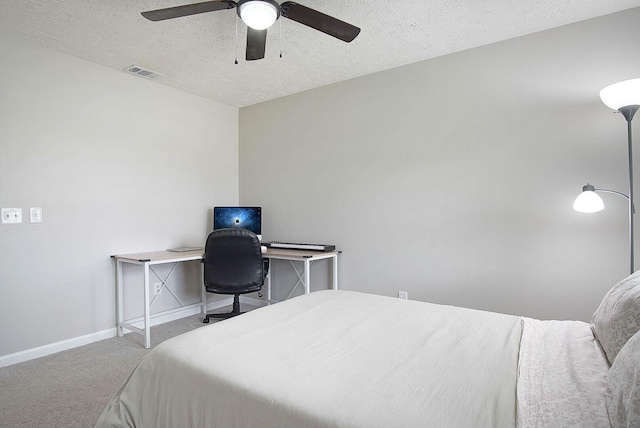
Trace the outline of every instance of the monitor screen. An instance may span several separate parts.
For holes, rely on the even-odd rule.
[[[261,207],[214,207],[213,226],[214,230],[226,228],[240,228],[247,229],[256,234],[261,240]]]

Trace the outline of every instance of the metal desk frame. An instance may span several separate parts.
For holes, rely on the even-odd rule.
[[[201,301],[190,305],[184,305],[176,295],[166,286],[166,282],[178,263],[191,261],[202,260],[203,250],[195,250],[197,251],[179,252],[164,251],[119,255],[112,256],[116,261],[117,335],[122,338],[125,328],[144,336],[144,348],[150,348],[150,322],[153,318],[200,306],[202,313],[206,312],[204,293],[203,291]],[[123,263],[143,266],[144,308],[144,317],[124,321],[124,313],[123,282],[122,275]],[[172,309],[151,315],[151,306],[160,293],[156,294],[153,300],[150,299],[150,273],[155,274],[162,284],[160,289],[167,289],[181,306],[178,308]],[[173,264],[168,274],[163,280],[152,267],[161,264]],[[144,328],[139,328],[131,324],[143,320]]]
[[[184,305],[180,300],[166,285],[167,281],[178,263],[191,261],[202,260],[203,250],[180,252],[163,251],[118,255],[111,256],[116,260],[116,293],[117,315],[117,333],[119,337],[123,336],[125,328],[144,337],[144,348],[150,348],[150,335],[151,319],[157,317],[200,306],[202,314],[206,313],[206,291],[203,284],[201,288],[201,301],[190,305]],[[338,255],[340,251],[325,252],[277,249],[269,249],[263,254],[263,258],[279,260],[288,260],[299,278],[287,298],[290,298],[299,285],[303,285],[305,294],[310,293],[310,268],[312,263],[319,260],[332,259],[333,267],[332,289],[338,290]],[[140,318],[124,320],[124,311],[123,283],[122,272],[124,263],[142,266],[143,270],[144,304],[144,315]],[[180,307],[157,313],[151,315],[151,306],[159,294],[150,300],[150,273],[154,274],[161,282],[161,290],[165,289],[180,303]],[[165,278],[160,277],[153,267],[162,264],[173,264]],[[271,270],[270,268],[266,278],[267,284],[267,303],[271,305]],[[297,268],[294,262],[303,262],[302,274]],[[131,324],[142,321],[144,325],[142,329]]]
[[[333,268],[332,273],[332,288],[338,291],[338,255],[342,252],[338,251],[325,252],[281,249],[277,249],[269,248],[264,255],[265,258],[279,260],[288,260],[298,279],[287,298],[290,298],[299,285],[304,286],[304,293],[309,295],[311,282],[310,269],[312,263],[319,260],[332,259]],[[267,301],[269,305],[272,301],[271,294],[271,273],[272,269],[270,267],[267,277]],[[303,270],[301,274],[297,268],[294,262],[303,262]]]

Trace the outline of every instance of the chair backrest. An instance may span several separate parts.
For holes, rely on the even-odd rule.
[[[204,284],[207,289],[212,289],[219,293],[249,292],[261,288],[264,280],[263,259],[260,242],[256,235],[249,230],[233,228],[234,229],[221,229],[213,231],[207,238],[203,260],[204,266]]]

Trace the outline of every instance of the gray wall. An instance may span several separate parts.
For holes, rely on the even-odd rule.
[[[608,209],[598,215],[585,216],[571,211],[572,200],[586,182],[618,190],[626,190],[626,130],[623,118],[610,112],[597,97],[602,86],[640,75],[640,59],[637,54],[640,8],[626,12],[399,68],[239,110],[20,41],[0,34],[0,207],[23,207],[24,224],[0,226],[0,326],[0,356],[112,329],[115,323],[115,293],[112,254],[147,251],[201,243],[210,227],[210,207],[240,203],[263,205],[265,239],[335,243],[342,249],[340,279],[342,288],[395,296],[398,290],[408,291],[410,298],[547,318],[588,319],[606,290],[628,272],[625,200],[605,195]],[[175,274],[179,293],[197,300],[196,291],[185,285],[200,274],[193,266]],[[314,288],[324,288],[330,269],[320,263],[314,266]],[[28,208],[43,207],[44,223],[28,224]],[[129,288],[131,307],[140,303],[141,290]],[[277,280],[286,279],[288,266],[274,264]],[[163,296],[154,309],[164,309],[175,304]],[[135,285],[140,273],[127,271],[126,275]]]
[[[238,109],[165,87],[159,84],[0,35],[0,207],[23,207],[24,223],[0,227],[0,356],[110,329],[115,326],[115,305],[114,264],[109,255],[164,249],[186,245],[202,245],[210,227],[211,207],[238,203]],[[199,274],[199,266],[192,266],[174,274],[176,292],[186,296],[186,302],[198,300],[198,283],[189,289],[182,280]],[[129,275],[133,281],[126,295],[129,316],[141,315],[142,281],[139,271]],[[42,207],[44,223],[28,224],[29,207]],[[154,306],[155,311],[176,305],[167,292]]]
[[[598,90],[609,84],[640,76],[640,58],[637,54],[640,37],[640,8],[632,10],[398,68],[249,107],[240,109],[240,201],[264,206],[263,235],[269,240],[333,243],[345,252],[341,256],[340,279],[342,288],[393,296],[400,290],[409,291],[409,298],[543,318],[589,320],[605,291],[628,274],[628,238],[626,200],[605,195],[606,211],[592,216],[573,212],[571,204],[587,180],[598,186],[627,192],[626,122],[601,103]],[[319,267],[320,277],[326,276],[327,269]],[[637,117],[633,130],[640,136]]]

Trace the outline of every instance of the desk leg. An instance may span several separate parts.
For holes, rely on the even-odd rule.
[[[333,256],[333,288],[334,290],[338,290],[338,256],[337,254]]]
[[[265,281],[267,282],[267,304],[270,305],[271,303],[272,296],[271,295],[271,272],[273,268],[273,260],[269,258],[269,267],[267,271],[267,273],[265,277]]]
[[[144,333],[145,348],[150,348],[150,307],[149,284],[149,266],[148,262],[143,263],[144,271]]]
[[[124,321],[123,308],[123,301],[122,266],[123,268],[122,262],[118,259],[116,262],[116,282],[117,320],[117,333],[118,337],[122,337],[124,332],[123,331],[122,322]]]
[[[309,294],[310,292],[310,278],[311,280],[310,271],[310,260],[307,258],[305,258],[304,263],[304,280],[305,294]]]
[[[201,272],[200,276],[201,280],[201,300],[202,302],[201,313],[206,315],[207,311],[207,294],[206,289],[204,283],[204,264],[200,262],[201,268]]]

